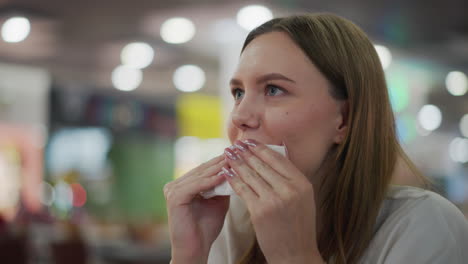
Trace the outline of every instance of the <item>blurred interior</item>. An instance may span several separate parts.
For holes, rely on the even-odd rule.
[[[468,217],[468,15],[468,2],[463,0],[430,1],[310,1],[296,0],[250,1],[202,0],[196,1],[120,0],[80,1],[46,0],[0,0],[0,263],[168,263],[170,256],[165,199],[162,191],[163,185],[228,147],[224,127],[232,102],[228,90],[228,81],[236,65],[242,42],[249,29],[273,17],[306,12],[332,12],[352,20],[365,30],[375,44],[385,70],[401,143],[423,173],[433,181],[437,191],[458,206]],[[415,179],[404,176],[394,180],[403,184],[415,184]]]

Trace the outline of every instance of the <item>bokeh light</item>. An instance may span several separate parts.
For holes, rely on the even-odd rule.
[[[392,61],[392,56],[390,50],[386,47],[382,45],[374,45],[376,51],[378,55],[382,65],[383,69],[387,69],[390,65]]]
[[[455,96],[461,96],[465,94],[468,90],[468,81],[467,77],[464,73],[457,71],[453,71],[449,73],[448,74],[445,81],[446,85],[446,87],[449,93]]]
[[[55,191],[54,187],[50,184],[46,182],[42,182],[40,186],[40,194],[39,196],[40,200],[43,205],[50,206],[54,203],[55,199]]]
[[[195,65],[183,65],[174,71],[173,80],[174,84],[177,89],[184,92],[193,92],[201,89],[205,83],[205,74],[203,70],[199,67]]]
[[[12,17],[5,21],[5,22],[2,27],[1,32],[2,37],[5,42],[14,43],[20,42],[26,39],[30,32],[30,27],[31,29],[30,23],[28,19],[24,17]]]
[[[460,138],[458,137],[454,139],[450,142],[449,149],[449,154],[451,159],[455,162],[464,163],[468,162],[468,139],[464,138]]]
[[[175,17],[167,20],[162,24],[160,32],[162,38],[165,42],[173,44],[179,44],[184,43],[190,41],[194,37],[196,30],[194,23],[190,20],[186,18],[179,17]]]
[[[442,114],[440,110],[437,106],[433,105],[424,105],[420,110],[418,114],[418,120],[421,127],[429,131],[433,131],[438,128],[441,124],[442,120]]]
[[[249,31],[268,21],[272,19],[273,17],[271,10],[264,6],[260,5],[250,5],[240,9],[237,14],[237,22],[240,26]]]
[[[135,42],[127,45],[122,49],[121,56],[121,60],[122,64],[129,67],[138,69],[142,69],[148,66],[152,63],[154,55],[154,50],[149,44],[141,42]]]
[[[141,70],[122,65],[114,69],[112,73],[112,82],[115,88],[116,88],[122,91],[131,91],[135,89],[141,84],[142,80],[142,74]]]
[[[419,121],[416,125],[416,130],[417,134],[424,137],[430,135],[431,133],[432,132],[421,127],[421,123],[420,125]]]
[[[468,138],[468,114],[466,114],[461,118],[459,126],[461,134],[465,137]]]

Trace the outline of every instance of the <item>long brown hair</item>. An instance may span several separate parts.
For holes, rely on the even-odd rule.
[[[296,43],[333,86],[329,93],[337,100],[348,100],[347,134],[343,142],[331,149],[325,163],[326,174],[318,190],[324,198],[322,203],[316,205],[322,214],[323,223],[317,238],[320,252],[325,261],[336,263],[357,263],[371,241],[377,216],[391,181],[397,159],[401,159],[415,175],[423,178],[401,148],[397,138],[393,113],[391,107],[383,70],[378,56],[373,45],[364,32],[352,22],[333,14],[306,14],[270,20],[249,33],[244,43],[242,51],[258,36],[271,32],[285,32]],[[249,251],[245,254],[240,263],[245,264],[264,262],[264,257],[261,252],[259,245],[255,242]]]

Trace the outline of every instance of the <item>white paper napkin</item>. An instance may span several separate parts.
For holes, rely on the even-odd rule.
[[[224,181],[224,182],[217,186],[211,190],[204,192],[200,193],[200,195],[206,199],[213,198],[211,197],[218,196],[229,196],[237,193],[235,193],[235,192],[230,185],[228,181]],[[286,150],[284,146],[274,145],[266,145],[266,146],[275,151],[283,155],[284,156],[286,156]],[[222,172],[222,171],[218,173],[219,174],[223,173]]]

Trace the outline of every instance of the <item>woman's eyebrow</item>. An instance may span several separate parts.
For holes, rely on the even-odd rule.
[[[257,80],[257,84],[263,83],[268,81],[271,80],[283,80],[288,81],[294,83],[296,82],[293,80],[279,73],[270,73],[265,75],[258,77]]]
[[[257,78],[256,82],[257,84],[264,83],[271,80],[283,80],[295,83],[293,80],[279,73],[270,73],[261,76]],[[230,85],[233,86],[240,86],[242,85],[242,81],[234,78],[230,80]]]

